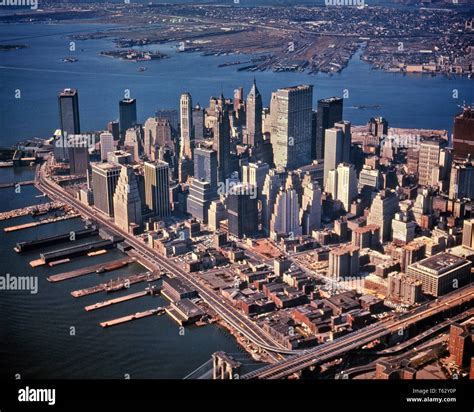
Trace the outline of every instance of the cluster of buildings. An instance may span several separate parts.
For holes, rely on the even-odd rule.
[[[191,93],[181,94],[178,110],[160,110],[142,124],[137,121],[136,99],[125,99],[119,102],[119,122],[109,122],[107,130],[90,136],[80,134],[78,90],[67,89],[59,94],[60,126],[56,139],[54,154],[58,173],[69,173],[78,197],[125,231],[135,234],[144,233],[148,244],[167,257],[183,257],[183,269],[198,276],[210,269],[222,269],[222,294],[236,309],[259,319],[265,329],[288,348],[302,347],[319,343],[373,322],[381,311],[399,306],[406,307],[446,294],[471,282],[474,259],[474,220],[472,216],[474,189],[474,110],[466,106],[454,120],[452,144],[443,132],[426,133],[421,137],[393,133],[385,117],[370,118],[363,134],[353,139],[351,123],[343,119],[343,99],[336,97],[321,99],[313,110],[313,86],[305,85],[281,88],[271,94],[269,107],[264,107],[262,96],[255,80],[246,97],[242,88],[236,89],[233,98],[211,97],[207,108],[193,103]],[[260,258],[246,252],[256,239],[265,239],[280,254],[272,267],[261,253]],[[172,315],[183,322],[196,311],[186,296],[172,297],[181,288],[175,285],[169,291],[172,301],[178,301]],[[326,287],[328,283],[346,285],[345,289]],[[213,237],[212,244],[202,244],[208,233]],[[351,280],[358,284],[357,288],[346,287]]]

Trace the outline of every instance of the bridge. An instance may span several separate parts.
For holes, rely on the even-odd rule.
[[[474,285],[468,285],[437,299],[427,303],[410,312],[384,322],[377,323],[306,351],[301,354],[294,355],[286,359],[242,376],[242,379],[280,379],[332,360],[350,351],[361,347],[374,341],[391,335],[401,330],[403,331],[421,321],[459,306],[471,307],[474,299]]]

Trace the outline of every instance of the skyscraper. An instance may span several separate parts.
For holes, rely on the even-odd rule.
[[[217,190],[217,170],[218,166],[217,157],[217,153],[215,150],[204,148],[199,147],[194,149],[194,177],[198,179],[203,179],[208,182],[209,182],[212,189]]]
[[[344,134],[342,130],[336,127],[327,129],[326,128],[325,135],[324,160],[324,175],[323,180],[325,185],[326,183],[329,171],[335,170],[340,163],[343,162],[344,138]]]
[[[246,132],[244,138],[244,143],[253,146],[260,144],[263,140],[262,127],[262,109],[263,111],[262,97],[257,87],[255,79],[254,80],[252,87],[247,97],[246,116]]]
[[[299,216],[300,206],[299,208],[298,193],[291,187],[282,188],[282,187],[278,193],[275,201],[274,208],[270,223],[270,235],[275,241],[279,236],[290,237],[294,238],[301,235],[302,233]]]
[[[229,113],[226,106],[216,108],[217,120],[214,128],[213,149],[217,152],[218,168],[218,182],[224,182],[230,175],[230,132]]]
[[[276,198],[281,187],[284,183],[286,176],[286,172],[280,170],[274,169],[270,169],[267,175],[266,175],[261,195],[261,200],[262,206],[261,217],[262,229],[267,237],[270,233],[270,223],[272,214],[273,214]]]
[[[358,186],[357,175],[354,167],[352,164],[344,163],[340,163],[336,169],[328,171],[328,176],[325,188],[326,192],[332,195],[333,199],[338,200],[342,203],[345,211],[349,213],[351,202],[357,197],[358,191]]]
[[[242,182],[250,184],[257,188],[257,192],[259,197],[260,197],[264,185],[265,179],[270,169],[268,164],[260,161],[255,163],[251,163],[242,166]]]
[[[60,118],[61,140],[56,142],[55,157],[56,155],[57,160],[67,160],[69,157],[69,153],[67,143],[67,135],[75,135],[80,133],[79,105],[78,98],[78,90],[68,88],[60,92],[58,96],[59,114]]]
[[[114,151],[114,141],[112,133],[108,132],[104,132],[100,134],[100,146],[101,160],[106,162],[108,153]]]
[[[332,98],[322,99],[318,101],[317,115],[316,150],[316,158],[321,159],[325,152],[325,133],[326,129],[334,127],[334,123],[342,121],[343,115],[343,98],[331,97]]]
[[[145,202],[148,208],[153,212],[155,216],[162,218],[169,216],[170,212],[169,183],[169,165],[163,161],[158,160],[153,162],[145,162],[144,165]]]
[[[116,225],[126,232],[133,232],[133,230],[142,224],[142,215],[141,210],[142,208],[137,179],[132,166],[127,165],[122,167],[113,198],[114,208],[114,220]]]
[[[195,141],[196,140],[200,140],[204,139],[205,135],[205,120],[204,111],[198,103],[194,108],[192,112],[193,133]]]
[[[186,157],[192,159],[193,153],[192,154],[194,140],[193,135],[193,120],[192,111],[193,113],[192,98],[189,93],[182,93],[180,100],[180,128],[181,132],[180,147],[180,153],[181,157]]]
[[[232,191],[228,196],[227,201],[228,227],[229,233],[239,238],[246,236],[252,236],[258,231],[258,214],[257,199],[252,194],[251,185],[241,184],[240,185],[234,186]]]
[[[447,140],[440,138],[430,139],[425,140],[420,143],[418,170],[418,181],[419,185],[438,185],[438,168],[440,161],[440,155],[441,149],[447,145]]]
[[[302,235],[310,235],[313,231],[321,228],[321,190],[316,181],[312,181],[309,178],[309,181],[303,183],[303,190],[302,203],[300,211],[300,220],[302,228]]]
[[[399,209],[399,200],[395,192],[387,189],[385,189],[377,194],[375,198],[373,199],[367,219],[367,225],[373,224],[380,227],[380,243],[390,239],[392,228],[392,220]]]
[[[468,162],[454,162],[451,169],[450,181],[449,190],[449,199],[456,199],[469,198],[474,199],[474,165]]]
[[[121,165],[115,165],[108,163],[92,163],[92,187],[94,199],[94,207],[110,217],[114,216],[113,197],[120,173],[121,169]]]
[[[283,167],[289,169],[295,169],[301,166],[311,163],[312,113],[312,98],[313,86],[309,85],[296,86],[280,89],[272,93],[271,106],[271,116],[272,120],[271,133],[271,141],[273,149],[275,167]]]
[[[68,139],[67,147],[70,167],[70,175],[85,175],[87,171],[89,164],[89,139],[87,135],[70,135]]]
[[[120,137],[122,141],[125,136],[126,130],[135,126],[137,122],[137,116],[136,99],[132,99],[124,99],[119,102],[119,121]]]
[[[472,160],[474,156],[474,107],[465,107],[462,113],[455,117],[453,132],[453,147],[454,157],[463,159],[470,155]]]

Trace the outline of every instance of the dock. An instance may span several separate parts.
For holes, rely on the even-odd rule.
[[[162,307],[157,307],[159,308],[151,309],[146,311],[140,312],[111,320],[99,323],[102,328],[114,326],[135,320],[155,315],[161,315],[166,310]]]
[[[12,232],[25,229],[47,224],[54,223],[61,221],[73,219],[81,216],[77,213],[72,212],[65,215],[49,218],[34,222],[27,223],[23,224],[4,228],[4,232]]]
[[[77,298],[105,291],[106,292],[112,292],[122,290],[128,288],[130,285],[142,282],[150,282],[155,281],[160,279],[162,275],[160,272],[147,272],[141,274],[133,275],[124,278],[120,278],[88,288],[72,291],[71,294],[73,297]]]
[[[47,264],[50,262],[67,258],[71,258],[85,255],[94,256],[91,253],[115,247],[116,243],[115,241],[106,239],[107,240],[99,240],[80,245],[70,247],[48,252],[40,253],[40,260]]]
[[[146,290],[144,291],[143,291],[127,295],[118,298],[107,300],[102,302],[94,303],[96,304],[86,306],[85,309],[87,311],[91,311],[99,309],[106,307],[123,302],[131,300],[145,296],[149,294],[150,293]]]
[[[135,262],[135,259],[131,258],[126,258],[117,260],[111,262],[98,264],[75,270],[67,272],[60,274],[50,276],[46,279],[51,282],[58,282],[94,273],[103,273],[122,268],[126,266],[131,263]]]
[[[0,185],[0,189],[6,188],[10,188],[18,186],[23,186],[32,185],[36,182],[33,180],[29,180],[31,181],[14,182],[2,183]]]
[[[73,231],[49,237],[41,238],[30,241],[20,242],[17,243],[14,249],[17,253],[19,253],[36,249],[53,245],[59,243],[68,241],[68,242],[77,240],[81,239],[98,234],[98,230],[94,228]]]
[[[65,204],[61,202],[50,202],[48,203],[40,204],[18,209],[16,209],[0,213],[0,221],[8,220],[14,218],[30,215],[39,215],[49,213],[49,212],[66,208]]]

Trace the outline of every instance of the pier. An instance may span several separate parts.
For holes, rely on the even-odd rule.
[[[86,306],[85,309],[87,311],[91,311],[99,309],[106,307],[123,302],[139,298],[147,295],[150,294],[146,289],[145,291],[143,291],[127,295],[118,298],[107,300],[102,302],[94,303],[96,304]]]
[[[54,236],[37,239],[30,241],[22,242],[18,242],[14,250],[18,253],[36,249],[53,245],[59,243],[67,241],[73,241],[91,236],[99,234],[97,228],[90,228],[77,231],[73,231]]]
[[[0,213],[0,221],[8,220],[13,218],[31,215],[35,216],[36,215],[46,214],[52,211],[63,209],[64,211],[66,208],[65,204],[61,202],[50,202],[45,204],[35,205],[31,206]]]
[[[77,213],[73,212],[69,212],[68,214],[63,215],[44,219],[34,222],[27,223],[19,225],[12,226],[4,228],[4,232],[12,232],[26,229],[39,226],[58,222],[73,219],[81,216]]]
[[[85,255],[104,249],[106,250],[114,247],[116,243],[115,241],[106,239],[108,240],[100,240],[84,244],[61,249],[49,252],[41,253],[39,261],[43,262],[43,265],[53,261]]]
[[[161,315],[166,310],[162,307],[157,307],[159,308],[152,309],[145,311],[122,317],[100,323],[100,326],[104,328],[121,324],[138,319],[140,319],[151,316],[156,315]]]
[[[32,185],[35,183],[34,180],[30,180],[32,181],[15,182],[1,183],[0,185],[0,189],[16,187],[17,185],[20,186]]]
[[[50,276],[46,279],[51,282],[58,282],[94,273],[103,273],[121,268],[127,266],[127,265],[136,261],[134,258],[126,258],[117,260],[111,262],[98,264],[83,268],[78,269],[60,274]]]
[[[106,292],[112,292],[122,290],[128,288],[130,285],[142,282],[150,282],[155,281],[160,279],[162,275],[160,272],[147,272],[142,274],[132,275],[125,278],[121,278],[104,283],[88,288],[78,290],[71,292],[71,295],[76,298],[86,296],[97,293],[105,291]]]

